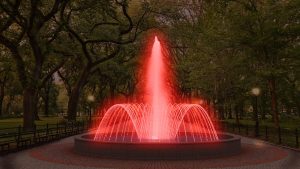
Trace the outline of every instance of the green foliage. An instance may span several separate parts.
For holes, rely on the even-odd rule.
[[[220,106],[224,108],[231,105],[240,105],[248,102],[252,102],[251,88],[258,86],[261,88],[262,102],[261,112],[268,113],[271,103],[265,99],[270,97],[269,92],[268,80],[273,77],[276,81],[279,104],[278,106],[289,111],[300,112],[299,103],[295,98],[299,97],[299,38],[300,34],[299,27],[299,13],[300,5],[299,1],[294,0],[288,1],[256,1],[244,0],[242,1],[203,1],[200,5],[194,1],[191,6],[197,9],[201,8],[201,12],[196,11],[187,4],[181,7],[185,12],[181,14],[181,19],[174,22],[168,31],[174,50],[174,54],[177,58],[177,67],[179,78],[179,83],[183,92],[190,92],[195,91],[199,94],[207,99],[214,101],[217,108],[222,114],[227,112],[227,110],[219,109]]]
[[[80,96],[80,103],[82,110],[88,105],[86,97],[92,93],[100,103],[108,97],[123,95],[127,97],[133,94],[137,83],[137,73],[139,49],[142,49],[144,32],[152,28],[164,31],[167,35],[173,58],[179,87],[184,97],[195,95],[202,97],[215,107],[220,116],[239,111],[241,116],[247,116],[248,109],[253,105],[253,97],[250,91],[254,87],[258,87],[262,90],[259,99],[259,113],[266,115],[270,114],[272,101],[270,93],[270,80],[274,80],[276,85],[275,91],[282,118],[296,115],[300,115],[300,40],[300,27],[299,23],[300,13],[300,2],[296,0],[261,1],[245,0],[227,0],[183,1],[154,0],[141,2],[136,0],[121,1],[109,0],[82,0],[60,1],[59,6],[50,19],[44,22],[42,18],[53,9],[55,0],[38,2],[34,17],[30,11],[34,8],[29,1],[22,1],[17,9],[20,15],[16,14],[17,19],[11,18],[7,11],[8,4],[4,1],[0,3],[0,39],[1,45],[0,78],[9,77],[5,87],[5,97],[22,95],[28,86],[36,89],[36,95],[45,96],[47,85],[44,80],[47,76],[57,72],[50,88],[50,107],[52,112],[57,112],[56,105],[58,97],[64,102],[68,102],[67,97],[61,97],[62,86],[64,86],[69,99],[78,91]],[[31,27],[24,26],[25,19],[29,24],[30,18],[34,18]],[[67,108],[66,103],[58,103],[62,107]],[[10,46],[4,38],[10,41],[13,47]],[[37,54],[35,47],[39,49],[41,53]],[[61,62],[65,63],[57,68]]]

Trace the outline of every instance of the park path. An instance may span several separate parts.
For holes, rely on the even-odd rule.
[[[65,139],[45,145],[5,156],[0,158],[0,169],[93,169],[97,168],[101,169],[108,168],[137,169],[182,169],[226,168],[229,169],[300,169],[300,152],[271,145],[262,141],[244,137],[242,137],[242,150],[241,154],[229,157],[225,157],[216,159],[188,160],[180,161],[144,161],[122,160],[114,160],[83,156],[76,154],[73,150],[73,141],[74,137],[70,137]]]

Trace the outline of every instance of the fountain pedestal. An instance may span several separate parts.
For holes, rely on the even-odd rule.
[[[218,157],[229,156],[238,154],[241,150],[241,144],[240,139],[235,136],[228,134],[218,134],[220,139],[218,141],[208,142],[189,142],[185,143],[167,142],[133,142],[109,142],[93,141],[94,134],[83,134],[75,138],[75,151],[80,154],[105,158],[122,159],[128,159],[151,160],[172,160],[193,159],[214,158]]]

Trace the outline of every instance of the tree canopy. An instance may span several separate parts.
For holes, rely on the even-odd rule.
[[[142,46],[148,31],[152,29],[161,30],[168,38],[168,42],[173,58],[179,90],[184,98],[199,97],[205,101],[204,105],[209,109],[215,108],[215,116],[221,119],[228,118],[246,118],[252,115],[249,110],[253,105],[253,99],[252,88],[259,88],[259,110],[262,120],[271,115],[275,126],[279,127],[281,118],[288,116],[300,116],[300,19],[300,2],[296,0],[268,0],[264,1],[242,0],[219,0],[183,1],[155,0],[142,1],[132,0],[51,0],[47,1],[31,0],[1,0],[0,6],[0,116],[4,116],[17,111],[23,116],[25,129],[32,129],[41,112],[46,114],[65,112],[68,120],[75,121],[77,115],[86,105],[88,95],[92,94],[97,98],[95,102],[101,104],[108,98],[123,96],[128,97],[133,94],[138,83],[136,71]],[[15,108],[21,102],[21,110]],[[61,96],[66,94],[66,100]]]

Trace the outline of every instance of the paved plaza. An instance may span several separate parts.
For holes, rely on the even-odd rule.
[[[73,149],[73,136],[59,141],[38,147],[16,153],[10,154],[1,158],[0,168],[3,169],[93,169],[97,168],[102,169],[110,168],[131,169],[194,169],[214,168],[247,169],[292,169],[300,169],[300,152],[274,146],[258,140],[242,137],[242,152],[238,155],[213,159],[190,160],[174,161],[152,161],[130,160],[116,160],[85,156],[77,154]]]

